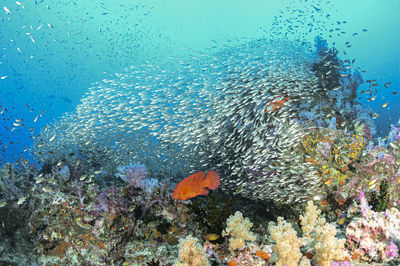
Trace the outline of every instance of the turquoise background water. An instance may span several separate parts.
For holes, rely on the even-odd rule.
[[[7,109],[0,117],[0,164],[18,159],[23,154],[23,150],[32,144],[30,127],[36,136],[44,126],[66,112],[73,111],[82,96],[93,83],[107,77],[107,73],[121,73],[123,68],[133,65],[148,64],[166,65],[172,56],[188,61],[191,55],[210,54],[224,48],[261,38],[281,38],[312,42],[317,35],[321,35],[339,50],[341,59],[355,59],[354,68],[365,70],[364,79],[377,79],[379,92],[374,102],[367,102],[363,96],[360,100],[381,116],[376,119],[379,135],[387,134],[390,124],[396,123],[400,117],[400,94],[392,95],[392,91],[400,88],[400,0],[352,0],[350,5],[346,0],[325,1],[321,4],[316,1],[248,0],[203,0],[199,1],[183,0],[146,1],[84,0],[52,0],[20,1],[24,8],[14,1],[6,0],[0,3],[0,78],[0,105]],[[11,132],[15,119],[23,119],[23,127],[19,126]],[[389,102],[388,108],[381,107],[384,102]],[[387,82],[393,83],[387,88],[382,85]],[[359,90],[367,89],[365,83]],[[352,46],[346,48],[346,41]]]

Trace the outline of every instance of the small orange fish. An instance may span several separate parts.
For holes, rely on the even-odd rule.
[[[232,261],[229,261],[228,266],[236,266],[237,264],[234,260],[230,260]]]
[[[217,189],[220,184],[220,179],[218,174],[214,170],[210,170],[207,174],[203,171],[197,172],[193,174],[179,182],[173,192],[173,199],[186,200],[195,197],[199,195],[206,195],[210,192],[206,188],[212,189],[213,190]]]
[[[305,257],[309,258],[307,259],[312,259],[313,258],[313,254],[309,252],[308,251],[305,255]]]
[[[270,259],[269,258],[268,254],[264,251],[263,250],[259,250],[256,252],[256,256],[257,256],[266,260]]]
[[[268,104],[271,105],[273,105],[273,107],[271,111],[272,112],[273,112],[282,108],[283,108],[284,104],[292,98],[289,96],[286,97],[280,100],[276,101],[272,101]],[[267,109],[266,112],[268,112]]]

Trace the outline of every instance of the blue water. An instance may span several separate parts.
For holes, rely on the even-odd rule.
[[[123,68],[144,63],[162,65],[168,63],[170,57],[187,58],[194,53],[209,53],[248,42],[254,39],[276,37],[312,42],[319,34],[340,51],[339,56],[344,59],[356,59],[352,67],[367,71],[363,75],[364,80],[376,79],[379,84],[376,101],[368,102],[365,97],[360,97],[360,101],[380,115],[376,120],[379,135],[383,136],[388,133],[390,125],[397,122],[400,116],[399,94],[392,95],[392,91],[400,90],[400,14],[400,1],[394,0],[367,1],[359,0],[337,0],[317,6],[310,1],[220,0],[191,1],[187,0],[142,1],[88,0],[50,0],[20,1],[21,5],[12,0],[3,0],[0,5],[0,110],[0,164],[9,161],[14,161],[21,157],[29,158],[28,149],[33,142],[31,135],[37,136],[46,125],[66,112],[72,112],[92,83],[106,78],[109,73],[121,73]],[[297,16],[303,12],[303,16],[286,23],[287,19]],[[369,84],[363,84],[358,91],[365,90]],[[385,102],[390,102],[386,108],[381,108]],[[391,82],[387,89],[382,85]],[[14,122],[19,124],[12,130]]]

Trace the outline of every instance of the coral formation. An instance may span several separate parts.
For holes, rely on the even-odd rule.
[[[331,265],[332,262],[337,261],[344,261],[346,253],[344,245],[346,241],[345,239],[339,239],[335,238],[336,232],[335,226],[325,222],[324,218],[320,217],[321,211],[309,200],[304,215],[300,216],[303,234],[303,238],[298,238],[296,231],[292,228],[291,224],[287,223],[282,217],[278,217],[278,225],[271,223],[268,228],[271,234],[271,238],[275,241],[276,244],[273,249],[276,253],[272,261],[276,261],[277,265],[296,265],[302,257],[301,248],[305,248],[307,250],[311,249],[315,255],[313,257],[313,262],[317,265]],[[307,262],[305,258],[303,258],[301,263],[307,264]]]
[[[229,240],[229,250],[232,252],[237,249],[240,249],[244,247],[245,241],[254,241],[257,237],[249,230],[253,225],[248,218],[244,219],[242,213],[238,210],[234,215],[230,216],[226,222],[226,229],[222,232],[222,236],[232,236]]]
[[[178,259],[175,265],[178,266],[209,266],[210,264],[208,261],[205,251],[199,243],[196,242],[199,240],[189,234],[186,238],[183,238],[179,240],[178,250],[179,249]]]
[[[398,247],[393,242],[399,243],[400,239],[400,212],[397,208],[392,208],[383,212],[376,212],[367,207],[361,207],[367,204],[365,199],[361,198],[360,208],[362,208],[363,216],[354,219],[346,228],[346,234],[348,246],[353,258],[363,262],[386,262],[398,257],[397,250]]]
[[[269,225],[268,229],[271,235],[271,237],[276,243],[273,249],[275,255],[276,261],[273,256],[270,260],[275,261],[277,265],[284,265],[293,266],[297,264],[302,256],[302,254],[300,251],[301,244],[301,240],[297,238],[297,234],[290,224],[285,221],[282,217],[278,217],[278,223],[276,226],[272,224]]]

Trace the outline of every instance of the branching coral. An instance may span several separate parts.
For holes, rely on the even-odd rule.
[[[282,217],[278,217],[278,225],[270,224],[269,229],[272,238],[276,243],[274,250],[278,254],[277,265],[297,265],[297,264],[302,256],[300,249],[303,245],[307,249],[311,248],[315,254],[313,260],[316,265],[329,265],[335,260],[343,260],[345,255],[344,239],[340,240],[335,238],[336,230],[334,225],[325,223],[325,219],[320,216],[321,211],[310,201],[308,201],[305,214],[300,216],[303,233],[303,238],[298,238],[296,232],[289,223],[286,222]],[[307,263],[304,258],[301,263]]]
[[[206,254],[202,247],[198,242],[198,239],[190,235],[185,238],[179,240],[179,244],[178,246],[179,252],[178,259],[176,262],[175,266],[205,266],[210,265],[207,258]]]
[[[237,211],[234,215],[230,216],[227,221],[227,226],[221,235],[226,236],[230,235],[232,236],[229,240],[229,250],[232,252],[237,249],[243,248],[246,240],[253,241],[257,238],[250,230],[253,225],[248,218],[244,219],[241,212]]]
[[[325,224],[325,219],[321,217],[320,218],[321,211],[314,205],[312,201],[308,201],[304,215],[300,215],[299,218],[301,222],[303,237],[304,244],[312,240],[314,236],[315,232],[315,228],[322,226]]]
[[[337,261],[345,259],[345,250],[344,245],[346,241],[345,239],[339,239],[335,238],[336,232],[335,226],[331,224],[326,224],[322,227],[317,227],[315,231],[315,239],[314,252],[315,250],[314,262],[316,265],[327,266],[331,265],[332,261]]]
[[[325,223],[325,218],[320,217],[321,211],[314,205],[312,201],[308,201],[306,209],[305,214],[300,216],[303,234],[303,240],[306,244],[314,249],[315,254],[314,258],[314,262],[318,265],[330,265],[332,261],[337,260],[343,260],[345,255],[345,250],[344,246],[345,240],[343,239],[335,239],[336,231],[335,226],[331,224]]]
[[[282,217],[278,217],[278,225],[276,226],[272,224],[269,225],[268,229],[271,235],[271,237],[275,242],[276,244],[273,249],[275,253],[280,258],[276,261],[277,265],[281,265],[296,266],[302,256],[300,249],[302,243],[301,239],[297,238],[296,231],[292,228],[291,224],[287,223]]]
[[[117,167],[118,173],[115,175],[121,178],[131,186],[134,188],[143,188],[143,184],[142,183],[144,178],[149,174],[147,169],[145,165],[141,164],[131,164],[127,166],[119,166]]]

